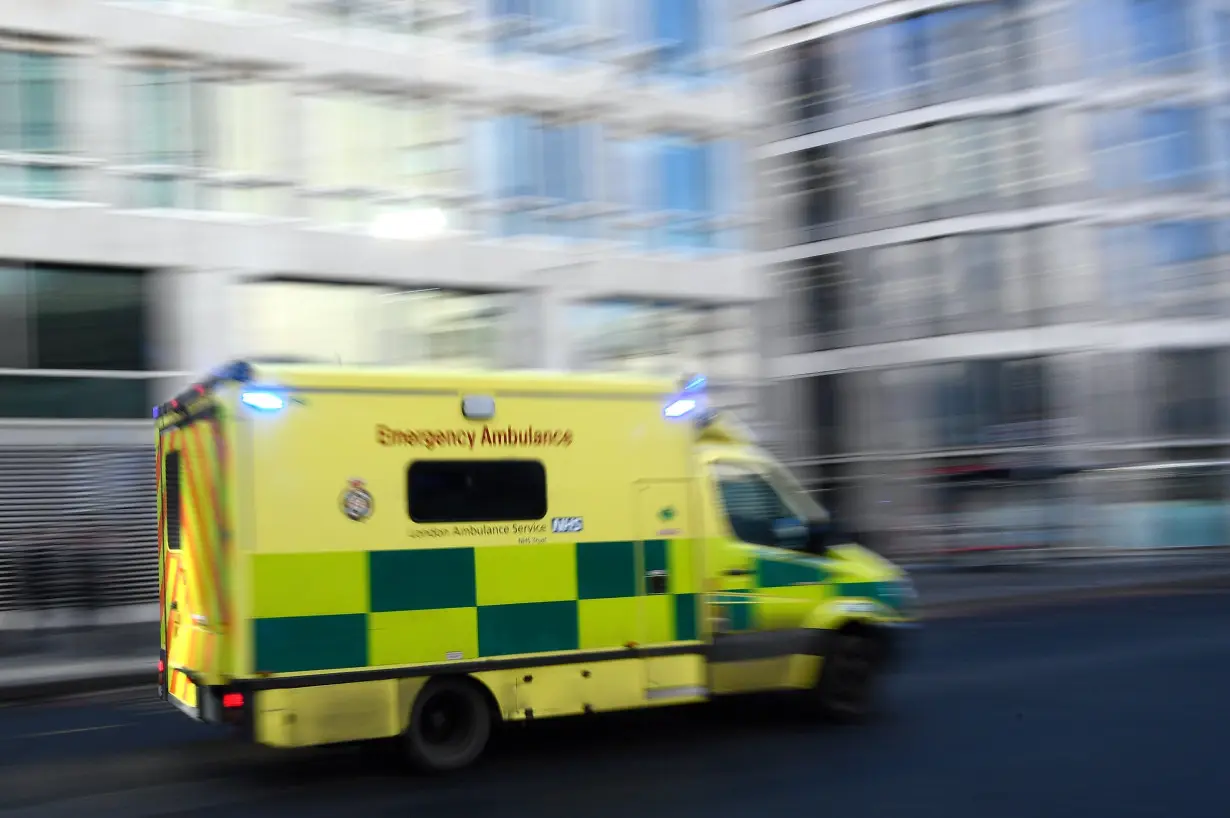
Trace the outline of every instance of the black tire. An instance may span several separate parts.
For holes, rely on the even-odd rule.
[[[854,627],[840,630],[834,634],[821,668],[820,676],[813,691],[814,703],[819,715],[827,721],[838,723],[859,723],[869,720],[877,711],[877,689],[884,656],[884,642],[869,628]]]
[[[408,728],[402,738],[406,757],[414,767],[424,772],[439,773],[462,769],[475,762],[485,750],[491,735],[492,715],[487,699],[477,685],[468,679],[443,677],[429,681],[415,699]]]

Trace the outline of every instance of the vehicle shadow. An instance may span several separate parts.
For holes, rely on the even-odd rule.
[[[805,743],[808,753],[836,752],[851,730],[871,731],[892,721],[891,710],[869,725],[848,728],[820,723],[802,716],[796,699],[787,695],[758,695],[726,698],[702,704],[505,724],[496,731],[485,757],[471,769],[448,775],[430,776],[410,771],[391,747],[377,753],[361,745],[289,752],[265,752],[263,763],[236,770],[236,779],[260,788],[295,789],[360,784],[367,788],[386,786],[400,790],[409,784],[419,791],[452,790],[458,787],[504,787],[540,777],[548,769],[554,781],[598,781],[611,767],[636,777],[639,786],[687,773],[688,768],[709,777],[717,769],[736,769],[747,762],[749,746],[793,757],[793,748]]]

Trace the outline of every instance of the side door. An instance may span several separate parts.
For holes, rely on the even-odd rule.
[[[810,538],[809,521],[802,506],[768,468],[753,461],[717,460],[709,464],[709,479],[719,523],[712,544],[709,603],[714,631],[710,682],[715,692],[745,692],[788,686],[792,656],[808,651],[808,635],[801,627],[823,594],[823,561],[809,552]]]

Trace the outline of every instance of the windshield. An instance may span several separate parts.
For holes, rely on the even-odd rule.
[[[812,497],[786,468],[775,462],[770,461],[765,464],[771,480],[788,498],[789,502],[795,507],[801,516],[814,523],[831,523],[830,513]]]

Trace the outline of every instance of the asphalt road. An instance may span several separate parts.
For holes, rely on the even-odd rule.
[[[1181,815],[1185,818],[1224,818],[1228,811],[1224,780],[1227,716],[1224,691],[1230,690],[1230,593],[1190,592],[1165,596],[1140,596],[979,618],[935,621],[920,633],[911,655],[888,685],[888,714],[873,726],[822,729],[797,722],[781,699],[581,721],[545,723],[503,734],[485,765],[462,775],[440,779],[413,778],[349,750],[284,755],[234,746],[156,702],[144,691],[0,709],[0,816],[27,816],[266,815],[273,811],[296,816],[569,816],[736,816],[837,814],[867,816],[1038,818]]]

